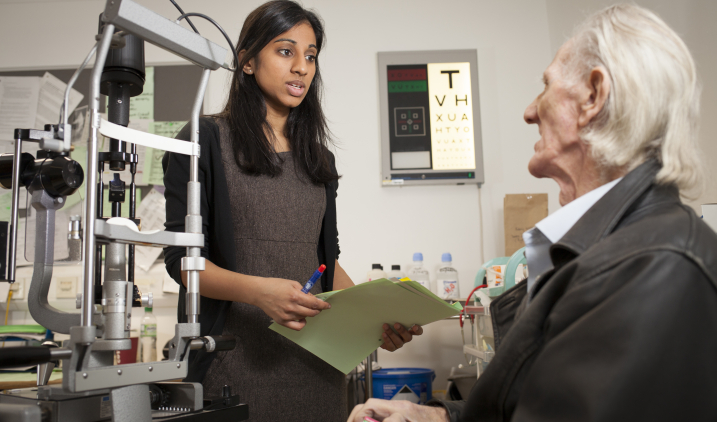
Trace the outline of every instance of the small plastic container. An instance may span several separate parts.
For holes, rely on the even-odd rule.
[[[391,272],[390,270],[387,274],[388,278],[396,278],[401,279],[407,276],[405,274],[401,269],[401,265],[392,265]]]
[[[387,278],[387,274],[383,271],[383,268],[381,264],[375,264],[372,264],[372,270],[368,272],[367,277],[367,281],[370,281],[383,278]]]
[[[423,286],[428,290],[433,291],[430,280],[430,276],[429,272],[423,265],[423,257],[422,253],[418,252],[413,254],[413,265],[408,272],[408,277],[412,280],[417,282]]]
[[[460,292],[458,280],[458,272],[452,265],[452,257],[450,253],[444,253],[442,256],[442,264],[436,273],[437,295],[444,300],[458,300],[460,297]]]

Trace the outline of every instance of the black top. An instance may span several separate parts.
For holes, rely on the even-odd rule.
[[[205,245],[201,251],[202,256],[221,268],[236,272],[236,252],[229,195],[221,152],[219,128],[212,118],[202,117],[199,122],[201,154],[199,160],[199,181],[201,185],[201,209],[203,233],[205,237]],[[187,183],[189,179],[189,156],[167,152],[162,161],[164,176],[166,207],[166,221],[165,226],[167,231],[183,232],[185,228],[185,219],[187,212]],[[323,291],[332,291],[335,262],[339,254],[335,198],[337,194],[338,181],[326,184],[326,206],[317,253],[319,262],[327,267],[321,280]],[[201,335],[221,335],[224,327],[226,315],[232,302],[213,299],[202,296],[200,302],[200,313]],[[186,247],[169,247],[164,249],[166,271],[180,286],[177,314],[179,322],[186,322],[186,290],[181,281],[181,258],[186,256]],[[202,350],[190,353],[190,365],[186,382],[201,382],[215,355]],[[190,125],[188,123],[176,137],[187,142],[190,138]],[[329,151],[332,170],[336,173],[334,156]]]
[[[549,250],[554,269],[541,274],[531,291],[528,306],[526,282],[521,282],[491,303],[496,354],[478,379],[466,403],[446,402],[452,421],[675,421],[717,421],[717,359],[717,235],[687,206],[681,203],[677,187],[654,184],[655,176],[661,167],[654,161],[647,161],[628,174],[585,213],[579,221]]]

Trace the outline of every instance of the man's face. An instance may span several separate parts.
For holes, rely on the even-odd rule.
[[[530,124],[537,124],[541,137],[534,147],[535,152],[528,165],[529,170],[532,175],[539,178],[552,177],[561,187],[560,201],[562,205],[575,198],[575,193],[571,194],[570,181],[574,182],[575,171],[579,171],[579,167],[586,157],[587,147],[580,139],[578,120],[580,113],[579,90],[568,78],[563,75],[563,63],[569,53],[569,47],[567,43],[558,52],[555,58],[544,73],[545,89],[527,108],[524,114],[524,120]]]

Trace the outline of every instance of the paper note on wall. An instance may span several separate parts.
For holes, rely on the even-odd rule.
[[[141,220],[141,232],[159,230],[164,230],[164,224],[166,219],[165,206],[165,199],[163,195],[153,188],[142,201],[137,210],[136,214]],[[162,251],[162,248],[143,246],[137,246],[135,251],[135,263],[143,270],[148,271],[157,259]]]
[[[0,153],[13,152],[12,143],[14,136],[14,129],[19,128],[27,129],[34,128],[37,112],[37,105],[39,96],[41,79],[40,77],[3,77],[0,77]]]
[[[162,159],[164,155],[164,151],[151,148],[147,148],[145,155],[146,159],[144,168],[143,179],[143,184],[150,185],[163,185],[163,178]],[[178,133],[187,123],[186,121],[167,121],[165,122],[152,122],[149,127],[149,133],[170,138],[174,138]]]
[[[64,101],[64,94],[68,84],[46,71],[41,81],[37,109],[36,120],[33,128],[39,129],[43,129],[45,124],[58,124],[61,108]],[[66,113],[72,113],[85,96],[73,88],[70,92],[68,109]]]
[[[0,221],[8,222],[10,221],[11,213],[12,196],[12,192],[8,190],[1,194],[0,195]]]
[[[72,131],[71,144],[77,146],[86,146],[90,131],[89,114],[89,106],[85,105],[85,106],[76,108],[69,117],[68,121],[72,126]]]
[[[165,272],[163,279],[163,292],[166,293],[173,293],[178,294],[180,289],[178,283],[176,282]]]
[[[504,218],[505,240],[505,256],[510,256],[516,251],[525,245],[522,236],[524,232],[532,228],[537,223],[548,216],[548,194],[540,193],[542,194],[509,194],[504,197]]]

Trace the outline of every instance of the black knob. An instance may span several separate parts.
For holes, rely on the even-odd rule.
[[[53,197],[57,197],[74,193],[82,184],[84,179],[84,173],[82,167],[76,162],[67,157],[59,156],[52,159],[47,159],[42,163],[39,176],[42,187]]]
[[[0,154],[0,186],[6,189],[12,189],[12,178],[14,154]],[[32,170],[34,159],[32,155],[28,153],[22,153],[20,163],[20,181],[23,186],[27,186],[31,181],[33,177],[28,178],[26,174],[26,170]]]

